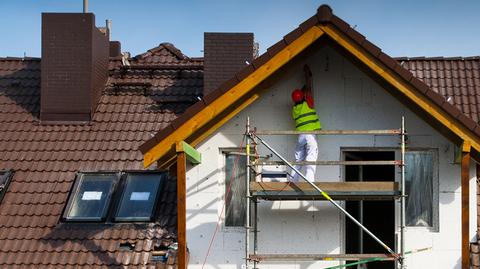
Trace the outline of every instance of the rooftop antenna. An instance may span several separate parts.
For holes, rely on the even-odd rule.
[[[83,0],[83,13],[87,13],[88,11],[88,0]]]

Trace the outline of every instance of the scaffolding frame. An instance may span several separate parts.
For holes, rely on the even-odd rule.
[[[257,131],[250,126],[250,118],[247,116],[246,129],[246,154],[247,158],[246,169],[246,200],[245,237],[245,259],[246,269],[250,268],[250,265],[253,261],[253,268],[257,269],[257,264],[261,261],[269,260],[276,261],[304,261],[339,260],[337,261],[372,259],[379,258],[385,260],[396,260],[396,268],[404,269],[405,245],[405,169],[405,158],[406,142],[405,119],[402,115],[401,122],[401,128],[385,130],[328,130],[306,131]],[[390,254],[276,254],[258,255],[258,204],[260,200],[285,200],[285,196],[263,192],[259,193],[251,190],[251,184],[256,182],[258,167],[263,165],[286,165],[295,172],[316,191],[316,196],[324,198],[334,205],[339,211],[349,218],[361,229],[386,249]],[[382,165],[392,165],[400,167],[400,195],[397,193],[387,194],[383,192],[382,196],[390,196],[392,200],[400,199],[400,249],[399,253],[395,252],[378,238],[361,223],[352,216],[334,200],[350,200],[345,197],[354,196],[354,192],[336,196],[333,199],[315,183],[308,181],[304,174],[296,169],[292,164],[304,165],[308,164],[323,165],[337,165],[341,166],[350,165]],[[339,161],[289,162],[277,152],[263,139],[258,135],[297,135],[300,134],[331,135],[373,135],[400,136],[400,150],[401,160],[387,161]],[[252,160],[251,147],[258,144],[262,144],[282,161],[264,161]],[[294,195],[295,200],[314,200],[315,195],[310,192],[308,194]],[[250,253],[250,234],[253,229],[253,254]],[[371,200],[372,196],[360,195],[357,200]],[[250,210],[253,204],[253,228],[251,221],[252,217]],[[255,173],[255,177],[251,177],[251,170]],[[362,239],[364,233],[360,233]]]

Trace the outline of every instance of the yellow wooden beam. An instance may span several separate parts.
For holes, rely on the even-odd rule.
[[[298,38],[279,52],[263,65],[257,69],[244,79],[210,104],[182,125],[150,150],[144,154],[144,167],[147,167],[170,151],[173,145],[180,141],[185,140],[197,130],[204,126],[211,120],[227,109],[230,106],[243,97],[262,82],[321,37],[325,33],[318,27],[316,26],[309,29]],[[217,128],[222,125],[216,124]],[[195,147],[195,143],[190,143]]]
[[[255,94],[250,97],[244,102],[242,103],[235,109],[217,122],[211,127],[206,131],[201,134],[201,135],[191,142],[191,144],[196,146],[215,131],[222,126],[241,111],[252,103],[259,98],[260,94]]]
[[[480,140],[469,130],[459,123],[457,119],[455,119],[440,108],[430,100],[413,89],[415,88],[402,79],[394,72],[388,68],[377,59],[364,51],[364,49],[354,43],[337,29],[330,25],[320,25],[319,27],[331,38],[344,48],[351,53],[363,63],[410,99],[421,107],[421,108],[434,117],[444,126],[449,129],[465,141],[468,141],[475,150],[480,151]]]
[[[167,159],[168,160],[163,161],[159,161],[157,165],[158,169],[164,170],[168,170],[172,165],[176,163],[176,159],[177,159],[174,154]]]
[[[242,103],[235,109],[221,119],[204,132],[189,144],[193,146],[196,146],[209,136],[215,131],[241,111],[252,103],[259,98],[260,94],[254,94],[247,99],[247,100]],[[166,169],[175,163],[176,159],[173,154],[170,158],[163,162],[158,164],[159,168]]]
[[[468,141],[464,141],[462,144],[462,152],[470,152],[471,150],[471,143]]]

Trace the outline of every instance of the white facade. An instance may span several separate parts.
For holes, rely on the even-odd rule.
[[[461,199],[460,166],[454,163],[454,144],[441,135],[345,58],[329,47],[323,47],[306,60],[313,72],[314,94],[318,113],[324,129],[389,129],[400,128],[402,114],[406,119],[406,125],[409,136],[409,147],[432,148],[438,150],[438,202],[439,232],[426,228],[410,227],[406,229],[406,251],[431,246],[432,250],[406,256],[407,269],[432,268],[461,268]],[[190,251],[189,268],[201,268],[223,207],[224,183],[224,156],[221,149],[240,147],[247,115],[251,120],[251,125],[261,130],[292,130],[294,126],[291,116],[291,105],[290,94],[293,89],[301,87],[304,83],[302,67],[304,63],[300,63],[284,73],[282,79],[262,94],[259,99],[231,120],[196,148],[203,154],[201,164],[187,169],[187,245]],[[259,226],[259,253],[312,254],[325,254],[344,253],[344,217],[329,202],[300,202],[296,201],[268,202],[264,201],[259,204],[258,222]],[[245,251],[245,229],[225,227],[221,222],[204,268],[243,268]],[[399,137],[375,136],[318,136],[319,160],[342,160],[342,148],[398,148]],[[272,136],[264,138],[288,159],[293,159],[296,136]],[[323,180],[344,181],[343,168],[336,166],[320,166],[317,170],[317,177]],[[290,263],[259,264],[259,268],[322,268],[339,262]],[[471,168],[470,231],[471,238],[475,237],[476,218],[475,170],[473,164]],[[399,206],[396,210],[396,231],[399,226]],[[260,148],[262,153],[267,153],[266,148]]]

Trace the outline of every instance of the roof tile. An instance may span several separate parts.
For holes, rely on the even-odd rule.
[[[351,28],[347,30],[347,35],[357,43],[360,45],[363,44],[366,39],[365,36],[364,36],[352,28]]]
[[[296,28],[292,31],[291,32],[284,36],[284,40],[287,45],[291,43],[296,40],[296,39],[302,35],[302,31],[300,27],[299,27],[297,28]]]
[[[271,58],[268,53],[265,53],[253,60],[252,65],[257,69],[271,59]]]
[[[299,26],[303,33],[304,32],[308,31],[311,27],[316,26],[319,21],[317,16],[315,15],[314,15],[302,23],[301,22],[300,26]]]
[[[328,22],[332,19],[333,14],[332,13],[332,9],[327,5],[322,5],[318,8],[317,13],[317,17],[319,21],[319,22],[323,23]]]
[[[242,81],[244,79],[253,72],[254,72],[255,69],[253,65],[251,64],[249,64],[236,73],[236,78],[237,76],[238,81]]]
[[[432,90],[429,89],[426,93],[427,96],[437,104],[437,105],[442,106],[445,101],[446,101],[444,97],[437,93]]]
[[[375,57],[379,57],[380,53],[381,53],[381,49],[366,39],[365,40],[362,44],[362,46],[364,49]]]
[[[38,123],[40,66],[39,60],[35,60],[35,65],[29,65],[27,60],[0,59],[0,126],[0,169],[12,169],[16,171],[11,185],[0,206],[0,267],[10,268],[14,266],[35,268],[64,267],[76,268],[82,266],[101,268],[122,262],[129,265],[131,255],[122,256],[120,261],[115,261],[115,255],[105,254],[118,252],[118,238],[111,237],[110,228],[97,224],[83,227],[73,224],[60,224],[59,220],[75,176],[74,171],[89,171],[113,169],[136,169],[142,167],[142,157],[137,148],[145,139],[145,132],[151,132],[171,121],[175,113],[180,114],[195,101],[194,97],[201,94],[202,80],[201,60],[193,60],[183,55],[171,45],[163,45],[158,49],[131,61],[137,68],[131,72],[110,73],[109,83],[120,81],[147,81],[153,85],[163,85],[168,88],[155,88],[150,91],[141,91],[123,86],[116,90],[106,88],[102,94],[93,122],[87,125],[43,125]],[[156,70],[151,65],[144,71],[141,66],[147,63],[167,63],[182,66],[182,76],[178,76],[178,71],[173,72],[163,69]],[[127,226],[117,229],[123,237],[134,240],[143,226]],[[6,77],[2,70],[7,67],[12,69],[16,76]],[[169,227],[159,225],[154,228],[166,234]],[[164,215],[160,218],[176,218],[176,215]],[[8,83],[2,86],[8,80],[21,87]],[[121,64],[115,68],[122,69]],[[152,72],[159,75],[152,76]]]
[[[383,62],[387,67],[393,70],[395,70],[397,66],[398,65],[399,65],[397,61],[396,61],[386,54],[382,52],[381,52],[379,56],[378,55],[379,60]]]
[[[223,83],[222,83],[218,89],[213,91],[204,97],[203,99],[206,105],[208,105],[210,104],[227,91],[234,86],[239,82],[238,78],[235,76],[230,79]]]
[[[284,39],[282,39],[267,49],[267,53],[272,57],[282,50],[284,48],[287,46]]]
[[[480,92],[478,90],[480,87],[480,81],[467,78],[479,70],[477,66],[480,61],[478,58],[427,58],[423,57],[409,58],[404,57],[398,60],[404,63],[405,68],[415,72],[416,78],[420,78],[436,92],[442,95],[446,99],[451,99],[455,106],[445,102],[443,108],[455,117],[462,112],[476,122],[480,118],[478,113],[479,109]]]
[[[469,129],[474,130],[477,125],[478,124],[469,117],[462,113],[463,114],[459,114],[461,115],[456,118],[461,121],[464,125],[468,127]]]

